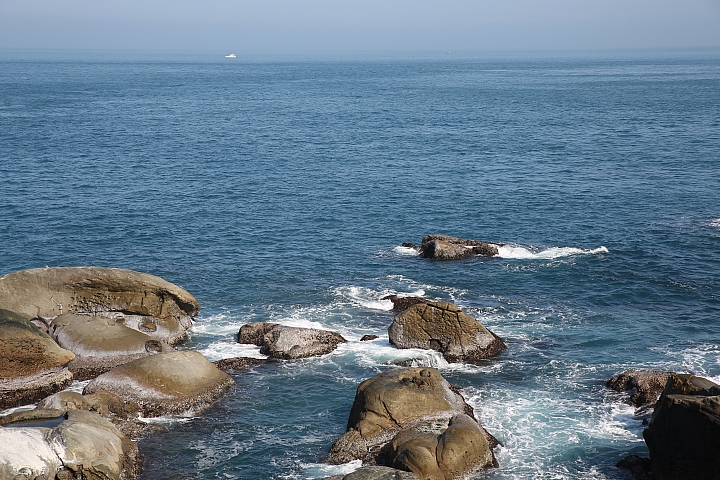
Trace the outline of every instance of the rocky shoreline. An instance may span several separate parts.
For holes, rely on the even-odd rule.
[[[201,306],[189,292],[160,278],[130,270],[95,267],[68,267],[25,270],[0,277],[0,410],[36,403],[36,409],[20,411],[0,417],[0,479],[134,479],[143,471],[142,458],[136,440],[153,433],[154,428],[139,417],[199,414],[231,390],[234,380],[225,371],[240,370],[268,361],[288,361],[327,354],[348,341],[336,332],[261,322],[242,325],[236,341],[260,346],[268,360],[236,358],[211,362],[197,351],[178,349]],[[329,448],[325,463],[342,464],[360,459],[363,467],[348,475],[330,478],[351,480],[396,478],[446,480],[467,478],[486,468],[499,467],[494,450],[500,443],[479,422],[457,387],[450,384],[436,368],[393,367],[360,383],[348,417],[347,430]],[[637,415],[653,414],[644,435],[651,458],[629,457],[618,464],[640,479],[714,478],[720,468],[716,453],[720,450],[720,386],[701,378],[661,371],[627,370],[609,380],[606,387],[626,394]],[[507,348],[503,340],[452,303],[392,295],[383,299],[392,300],[396,315],[388,328],[388,340],[398,348],[416,348],[437,351],[449,362],[482,362],[501,354]],[[487,244],[444,236],[427,236],[419,250],[424,258],[451,259],[451,255],[436,253],[452,249],[469,256],[492,253]],[[75,380],[89,380],[82,393],[63,391]]]

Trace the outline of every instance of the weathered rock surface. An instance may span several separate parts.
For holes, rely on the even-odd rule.
[[[435,434],[416,431],[411,429],[400,432],[388,445],[387,464],[395,468],[415,473],[424,480],[451,480],[465,477],[489,466],[493,466],[495,461],[493,453],[484,431],[472,417],[459,413],[451,418],[447,428],[441,433]]]
[[[308,328],[292,327],[271,323],[255,322],[242,326],[238,334],[238,343],[247,343],[261,346],[260,353],[265,354],[273,358],[284,359],[295,359],[326,354],[335,350],[338,344],[347,342],[342,336],[334,332]]]
[[[17,313],[0,309],[0,409],[8,408],[31,403],[67,387],[72,383],[72,375],[66,366],[75,357],[73,353],[58,346],[49,335]]]
[[[411,472],[403,471],[384,466],[366,466],[344,476],[339,476],[327,477],[323,480],[421,480],[421,478]]]
[[[448,362],[457,362],[479,360],[496,356],[502,352],[506,347],[502,340],[483,326],[475,319],[461,311],[458,307],[451,303],[445,302],[429,302],[425,304],[418,304],[411,307],[397,315],[388,330],[390,342],[400,348],[412,348],[429,349],[440,351]]]
[[[126,326],[145,333],[154,338],[175,345],[183,339],[186,331],[191,325],[191,318],[199,312],[199,304],[193,296],[183,289],[156,276],[124,269],[95,267],[59,267],[19,271],[0,277],[0,305],[29,318],[39,317],[49,319],[65,313],[83,314],[112,317],[119,321],[124,321]]]
[[[212,362],[215,366],[221,370],[226,371],[238,371],[246,369],[256,365],[261,364],[266,362],[266,360],[262,359],[247,357],[234,357],[232,358],[224,359]]]
[[[458,260],[476,256],[494,256],[499,254],[496,244],[437,234],[426,236],[422,239],[421,252],[421,257],[438,260]]]
[[[440,374],[436,368],[395,368],[364,381],[359,385],[348,421],[348,431],[335,442],[330,451],[327,461],[334,464],[346,463],[361,458],[365,464],[383,463],[385,455],[382,448],[401,431],[411,429],[430,431],[438,431],[447,427],[449,420],[457,414],[471,414],[472,410],[463,399]],[[492,447],[496,446],[496,441],[488,434],[488,442]]]
[[[668,379],[666,386],[656,404],[649,427],[642,433],[648,446],[655,476],[659,480],[715,480],[720,478],[720,403],[720,386],[706,379],[690,375],[682,375],[672,374]]]
[[[142,471],[142,460],[135,443],[131,441],[107,420],[94,413],[80,410],[73,410],[68,413],[68,418],[54,428],[30,427],[0,428],[0,479],[52,479],[71,478],[122,480],[134,479]]]
[[[396,295],[387,295],[389,296],[382,297],[381,300],[391,300],[393,304],[393,311],[401,312],[409,308],[414,305],[419,304],[423,304],[428,303],[427,299],[420,297],[411,296],[405,297],[399,297]]]
[[[672,372],[656,370],[638,370],[630,369],[612,377],[606,384],[607,387],[618,392],[632,392],[629,399],[630,403],[638,407],[653,405],[657,400],[664,388],[668,379]]]
[[[188,411],[199,412],[206,408],[228,389],[234,382],[231,377],[219,369],[198,352],[187,350],[147,356],[119,366],[97,377],[85,387],[83,395],[104,391],[117,395],[126,401],[137,402],[144,417],[151,417],[169,414],[181,414]]]
[[[173,349],[164,341],[155,339],[144,333],[127,327],[123,323],[107,317],[70,314],[63,314],[52,320],[49,324],[49,332],[54,340],[62,347],[75,353],[76,358],[69,363],[68,367],[76,380],[86,380],[97,376],[117,366],[148,355],[170,351]]]

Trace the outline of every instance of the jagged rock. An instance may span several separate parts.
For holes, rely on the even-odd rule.
[[[644,430],[643,435],[648,447],[656,480],[715,480],[720,478],[720,403],[720,386],[706,379],[690,375],[671,374],[663,391],[656,405],[648,428]]]
[[[126,326],[173,345],[177,344],[184,338],[186,330],[191,326],[191,318],[199,312],[199,304],[193,296],[183,289],[156,276],[124,269],[95,267],[58,267],[19,271],[0,277],[0,305],[28,317],[50,319],[65,313],[85,314],[110,317],[124,322]]]
[[[75,380],[86,380],[97,376],[117,366],[148,355],[170,351],[173,349],[166,342],[155,339],[144,333],[127,327],[124,323],[105,317],[69,314],[63,314],[52,320],[49,324],[49,332],[52,337],[60,346],[69,350],[76,354],[76,358],[69,363],[68,367],[73,374]]]
[[[672,372],[656,370],[638,370],[630,369],[612,377],[606,384],[607,388],[620,392],[633,391],[628,401],[637,407],[642,407],[654,404],[663,390]]]
[[[382,297],[381,300],[391,300],[393,304],[393,311],[401,312],[409,308],[414,305],[419,304],[423,304],[428,303],[427,299],[420,297],[411,296],[405,297],[399,297],[396,295],[387,295],[389,296]]]
[[[234,358],[223,359],[213,362],[216,367],[224,371],[233,370],[237,371],[245,369],[265,362],[265,360],[256,358],[244,357],[232,357]]]
[[[403,471],[384,466],[365,466],[367,467],[362,467],[351,473],[344,476],[339,476],[327,477],[323,480],[421,480],[421,478],[411,472]]]
[[[440,374],[436,368],[394,368],[362,382],[358,387],[354,402],[349,416],[347,432],[338,439],[331,448],[327,461],[334,464],[346,463],[353,460],[362,459],[364,464],[374,464],[385,455],[381,449],[402,430],[415,429],[429,431],[438,431],[447,427],[449,420],[455,415],[473,411],[462,398]],[[494,447],[498,442],[487,433],[488,443]]]
[[[94,413],[80,410],[68,411],[68,418],[54,428],[32,427],[0,428],[0,479],[55,479],[74,478],[120,480],[132,480],[142,471],[142,460],[136,444],[131,441],[107,420]]]
[[[402,430],[389,444],[386,463],[395,468],[413,472],[425,480],[448,480],[463,478],[482,469],[495,464],[495,458],[484,431],[472,417],[459,413],[451,418],[447,428],[439,434],[426,433],[411,429]]]
[[[421,257],[438,260],[458,260],[480,255],[481,256],[494,256],[499,254],[497,247],[502,244],[495,244],[465,239],[444,235],[429,235],[422,238]]]
[[[126,401],[137,402],[144,417],[151,417],[169,414],[181,414],[189,411],[198,412],[204,410],[230,387],[234,382],[231,377],[219,369],[198,352],[186,350],[147,356],[119,366],[95,378],[84,389],[83,395],[95,393],[101,390],[117,395]]]
[[[431,349],[441,352],[447,361],[452,362],[472,361],[489,358],[500,354],[506,347],[500,338],[480,324],[477,320],[461,311],[456,305],[446,302],[429,302],[425,304],[418,304],[411,307],[396,316],[388,331],[390,342],[400,348],[412,348]]]
[[[359,340],[362,341],[371,341],[376,339],[380,337],[378,335],[366,334]]]
[[[242,325],[238,335],[238,342],[243,343],[249,343],[261,346],[260,353],[265,354],[273,358],[284,359],[295,359],[326,354],[334,351],[339,343],[347,342],[342,336],[334,332],[308,328],[292,327],[276,324],[259,322]]]
[[[0,309],[0,410],[34,402],[69,386],[72,382],[72,375],[66,366],[75,357],[73,353],[58,346],[49,335],[17,313]]]

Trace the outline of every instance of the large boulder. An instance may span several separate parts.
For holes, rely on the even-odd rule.
[[[456,260],[463,259],[475,256],[485,256],[489,257],[498,255],[498,244],[460,238],[444,235],[436,235],[427,235],[422,239],[421,252],[421,257],[438,260]]]
[[[651,421],[643,435],[649,449],[656,480],[717,480],[720,476],[720,397],[720,385],[703,378],[690,375],[682,375],[672,374],[668,379],[666,386],[655,406]]]
[[[151,417],[169,414],[183,414],[187,412],[198,412],[204,410],[230,387],[234,382],[230,376],[220,370],[200,353],[195,351],[183,350],[147,356],[119,366],[99,376],[90,382],[83,391],[83,395],[104,391],[115,394],[127,401],[137,402],[144,417]]]
[[[403,430],[438,431],[447,427],[451,418],[458,414],[467,414],[472,416],[472,410],[459,393],[433,368],[394,368],[362,382],[358,387],[353,405],[349,416],[347,432],[338,439],[331,448],[327,461],[334,464],[346,463],[353,460],[362,459],[365,464],[382,463],[385,453],[382,448]],[[494,447],[497,442],[487,433],[488,443]]]
[[[479,360],[496,356],[507,347],[500,338],[480,324],[477,320],[461,311],[456,305],[446,302],[429,302],[425,304],[416,304],[397,315],[388,330],[390,342],[400,348],[411,348],[430,349],[438,351],[450,362],[457,362]]]
[[[7,310],[0,309],[0,409],[32,403],[46,396],[68,387],[72,382],[72,375],[66,365],[75,357],[73,353],[60,347],[42,330],[21,315]]]
[[[387,464],[395,468],[415,473],[424,480],[451,480],[463,478],[484,468],[496,465],[491,446],[484,431],[473,418],[464,414],[458,414],[451,418],[447,428],[443,432],[436,434],[409,429],[400,432],[388,445]]]
[[[67,419],[54,428],[32,427],[0,427],[0,479],[70,479],[75,478],[117,480],[132,480],[142,471],[142,459],[138,451],[137,445],[125,436],[107,420],[92,412],[73,410],[68,413]]]
[[[273,358],[284,359],[295,359],[326,354],[335,350],[338,344],[348,342],[342,336],[334,332],[316,329],[286,326],[272,323],[255,322],[242,326],[238,334],[238,343],[247,343],[261,346],[260,353],[265,354]]]
[[[0,306],[30,318],[50,319],[65,313],[85,314],[111,317],[124,322],[126,326],[173,345],[179,343],[185,336],[185,332],[191,325],[191,320],[199,311],[199,304],[193,296],[183,289],[156,276],[124,269],[95,267],[57,267],[19,271],[0,277]]]
[[[167,352],[173,350],[165,341],[155,339],[144,333],[127,327],[124,323],[107,317],[70,314],[63,314],[53,319],[49,324],[49,332],[53,339],[62,347],[75,353],[76,357],[68,366],[76,380],[86,380],[97,376],[117,366],[142,357],[153,354]]]
[[[612,377],[607,381],[606,386],[611,389],[620,392],[627,392],[631,393],[629,400],[631,404],[637,407],[645,407],[654,405],[664,388],[671,373],[671,372],[656,370],[640,370],[630,369]]]

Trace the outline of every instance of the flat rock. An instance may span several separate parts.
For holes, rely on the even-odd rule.
[[[664,388],[668,379],[672,372],[656,370],[640,370],[630,369],[612,377],[606,384],[607,387],[618,392],[631,392],[629,402],[637,407],[642,407],[654,405]]]
[[[425,258],[439,260],[458,260],[468,258],[475,256],[485,256],[490,257],[498,254],[497,244],[466,239],[444,235],[435,234],[426,236],[422,239],[421,252],[421,256]]]
[[[720,398],[720,386],[709,380],[691,375],[670,374],[665,388],[656,404],[649,426],[644,430],[643,435],[649,449],[654,473],[657,479],[673,479],[714,480],[720,477]]]
[[[108,317],[70,314],[63,314],[53,319],[49,324],[49,332],[53,339],[62,347],[72,351],[77,356],[68,366],[76,380],[86,380],[97,376],[117,366],[145,356],[173,350],[165,341],[155,339],[147,334],[128,327],[122,322]]]
[[[72,375],[65,366],[76,357],[72,352],[59,347],[48,334],[22,316],[14,312],[0,309],[0,409],[8,408],[31,403],[67,387],[72,383]]]
[[[334,332],[316,329],[285,326],[271,323],[256,322],[241,326],[238,336],[239,343],[249,343],[261,346],[260,353],[279,359],[295,359],[327,354],[335,350],[340,343],[347,342],[342,336]]]
[[[265,363],[266,360],[262,359],[247,357],[232,357],[234,358],[223,359],[216,361],[212,362],[215,366],[221,370],[226,371],[238,371],[246,369],[259,364]]]
[[[144,417],[151,417],[169,414],[182,414],[189,411],[196,412],[204,410],[230,387],[234,382],[231,377],[219,369],[198,352],[186,350],[147,356],[119,366],[95,378],[85,388],[83,394],[95,393],[101,390],[117,395],[127,401],[137,402]]]
[[[106,316],[125,322],[125,325],[173,345],[181,341],[200,307],[196,299],[185,290],[156,276],[124,269],[95,267],[58,267],[18,271],[0,277],[0,305],[29,318],[39,318],[50,319],[66,313]]]
[[[430,349],[438,351],[450,362],[459,362],[486,359],[500,354],[506,347],[503,341],[496,335],[480,324],[477,320],[461,311],[456,305],[446,302],[429,302],[425,304],[416,304],[397,315],[388,330],[389,338],[391,343],[402,349],[411,348]]]

